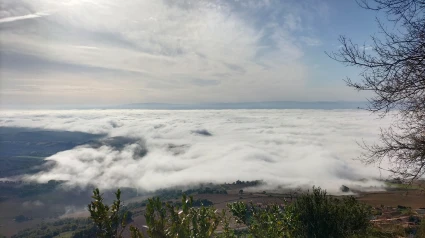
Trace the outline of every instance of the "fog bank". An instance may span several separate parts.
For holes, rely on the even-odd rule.
[[[187,186],[211,182],[217,183],[232,182],[239,180],[263,180],[272,186],[284,186],[291,187],[316,185],[335,192],[342,184],[359,187],[382,186],[376,179],[387,176],[372,165],[367,167],[354,160],[360,155],[361,149],[355,142],[371,142],[377,139],[380,127],[386,127],[389,123],[389,119],[379,120],[368,112],[357,110],[227,110],[213,111],[203,110],[181,111],[115,110],[65,110],[63,111],[3,111],[0,117],[0,126],[10,126],[72,131],[101,134],[107,134],[104,138],[56,154],[46,159],[57,162],[50,170],[26,177],[26,179],[44,182],[52,179],[59,180],[67,180],[66,184],[73,186],[95,185],[101,188],[134,187],[148,191],[178,186]]]

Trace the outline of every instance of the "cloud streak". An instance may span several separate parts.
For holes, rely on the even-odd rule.
[[[110,104],[111,93],[101,89],[112,84],[125,88],[128,92],[114,99],[114,103],[149,102],[218,102],[288,100],[300,100],[300,94],[306,94],[309,68],[303,61],[306,45],[317,46],[321,42],[308,29],[311,24],[325,18],[314,9],[323,9],[326,4],[311,0],[306,4],[295,1],[168,1],[125,1],[109,0],[101,1],[5,0],[2,6],[1,41],[2,90],[0,94],[2,103],[46,104],[52,101],[65,104],[73,100],[82,104],[88,101],[98,104]],[[91,94],[63,92],[72,85],[76,78],[91,90]],[[26,92],[24,97],[15,88],[21,85],[37,85],[40,89],[49,85],[49,89]],[[326,100],[326,93],[317,93],[316,100]],[[32,59],[21,63],[16,58]],[[338,97],[344,97],[347,93],[341,93]]]
[[[48,13],[44,13],[40,12],[41,13],[29,14],[21,16],[8,17],[2,18],[0,20],[0,24],[10,22],[23,20],[35,18],[46,16],[50,15]]]
[[[15,126],[97,133],[106,133],[107,137],[97,143],[80,146],[70,150],[58,153],[46,159],[56,163],[49,171],[26,177],[43,183],[51,179],[66,180],[69,186],[81,186],[94,185],[102,188],[133,187],[148,191],[178,186],[188,186],[210,182],[221,183],[239,180],[264,180],[271,186],[320,186],[334,192],[342,185],[380,188],[381,183],[376,180],[381,175],[374,166],[367,167],[354,160],[361,151],[355,142],[361,140],[371,142],[377,138],[379,127],[388,124],[389,120],[374,120],[369,113],[353,110],[246,110],[190,111],[96,110],[92,111],[6,111],[1,117],[0,126]]]

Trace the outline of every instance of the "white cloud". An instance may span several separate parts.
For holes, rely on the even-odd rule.
[[[373,47],[369,45],[365,45],[358,47],[362,50],[369,51],[373,49]]]
[[[0,24],[3,23],[16,21],[28,19],[41,17],[50,15],[47,13],[42,13],[42,12],[40,13],[30,14],[19,16],[10,17],[0,18]]]
[[[322,43],[319,39],[311,37],[304,36],[300,38],[302,39],[301,40],[306,44],[310,46],[320,46]]]
[[[3,102],[24,103],[28,101],[41,104],[53,101],[65,103],[84,96],[84,101],[103,103],[108,100],[107,94],[93,85],[101,83],[118,85],[132,91],[137,87],[151,92],[144,94],[136,92],[120,96],[115,103],[144,101],[181,102],[278,100],[289,100],[302,93],[306,85],[306,73],[308,69],[302,60],[304,54],[303,41],[298,35],[306,29],[312,18],[323,18],[322,13],[314,13],[314,6],[324,5],[312,0],[309,7],[293,1],[177,1],[124,1],[110,0],[98,1],[6,0],[1,14],[2,28],[1,48],[5,51],[2,57],[2,70],[8,77],[2,76],[3,89],[0,95]],[[72,84],[69,78],[79,78],[92,90],[91,97],[83,95],[66,93],[61,97],[42,91],[26,94],[27,100],[20,97],[16,91],[11,92],[7,85],[17,81],[25,85],[34,84],[45,87],[39,80],[49,81],[59,94],[65,91],[55,86]],[[216,83],[201,90],[194,78]],[[31,58],[32,62],[13,61],[10,55]],[[104,76],[114,70],[114,76],[105,81]],[[23,66],[37,64],[36,70]],[[124,84],[120,78],[128,78]]]
[[[230,110],[208,111],[154,111],[132,110],[90,110],[85,111],[4,111],[0,119],[0,126],[14,126],[87,132],[92,133],[107,133],[107,138],[122,137],[129,138],[121,149],[105,141],[100,147],[85,145],[56,154],[46,159],[55,161],[56,165],[51,170],[27,178],[41,182],[46,182],[51,179],[64,179],[71,186],[84,186],[91,184],[104,188],[130,186],[150,191],[175,186],[193,185],[204,182],[232,182],[238,180],[248,180],[263,179],[272,186],[284,185],[289,187],[317,185],[334,192],[343,184],[349,186],[381,186],[376,180],[380,175],[378,169],[372,165],[368,167],[355,160],[361,151],[355,141],[373,142],[377,137],[380,126],[388,125],[389,119],[377,120],[367,112],[354,110]],[[211,136],[193,132],[198,130],[207,130]],[[144,149],[148,151],[145,156],[141,156]],[[369,179],[366,183],[360,179]]]

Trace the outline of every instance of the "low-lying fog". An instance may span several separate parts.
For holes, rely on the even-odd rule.
[[[353,159],[357,158],[362,150],[356,142],[374,142],[378,137],[379,127],[386,127],[389,123],[389,119],[381,120],[368,112],[359,110],[226,110],[158,111],[130,110],[66,110],[64,111],[2,111],[0,118],[0,126],[7,127],[11,126],[73,131],[101,134],[105,134],[104,138],[70,150],[60,152],[46,159],[57,162],[50,170],[26,177],[27,179],[43,182],[50,180],[68,180],[67,185],[84,187],[88,185],[95,185],[101,188],[136,187],[142,190],[152,191],[175,186],[183,186],[212,182],[216,183],[233,182],[237,180],[263,180],[271,186],[320,186],[334,192],[342,185],[368,187],[382,185],[376,179],[386,175],[377,169],[375,165],[365,166]]]

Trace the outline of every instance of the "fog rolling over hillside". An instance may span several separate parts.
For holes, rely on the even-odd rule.
[[[374,185],[377,190],[382,184],[375,179],[387,175],[372,165],[367,167],[354,159],[360,155],[361,149],[355,142],[372,142],[376,140],[380,126],[388,125],[389,119],[379,120],[368,112],[357,110],[167,110],[75,110],[50,111],[4,111],[0,117],[0,127],[21,127],[63,131],[81,132],[102,135],[84,143],[52,155],[45,159],[56,162],[45,171],[23,177],[26,179],[41,182],[52,180],[67,180],[66,185],[83,187],[94,185],[102,188],[133,187],[148,191],[179,186],[188,186],[211,182],[216,183],[233,182],[237,180],[263,180],[272,187],[320,186],[332,192],[336,192],[342,184],[353,187],[369,188]]]

